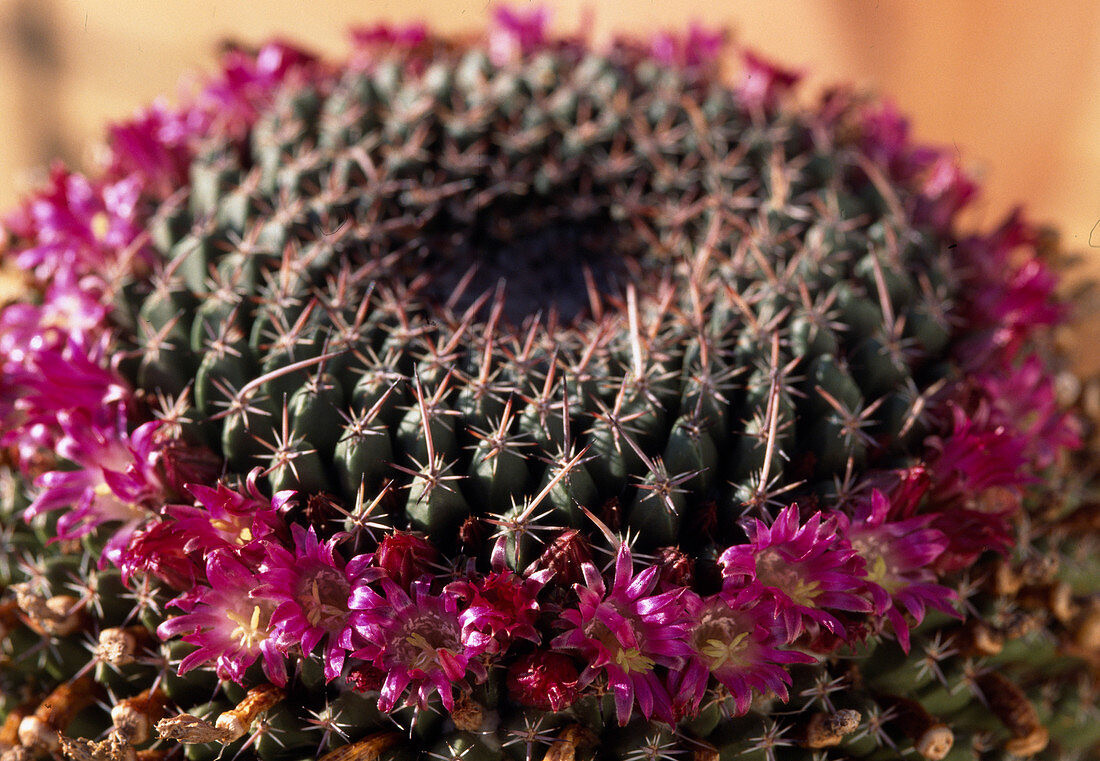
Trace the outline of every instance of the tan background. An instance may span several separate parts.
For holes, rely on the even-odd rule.
[[[1100,4],[1090,0],[917,0],[870,2],[839,0],[765,0],[648,2],[644,0],[563,0],[551,3],[554,28],[576,30],[588,8],[597,39],[615,29],[643,32],[666,27],[683,28],[691,19],[732,28],[737,39],[771,57],[811,72],[809,89],[846,81],[887,94],[912,117],[917,138],[956,147],[965,165],[982,177],[985,189],[972,221],[991,225],[1015,203],[1025,203],[1033,218],[1056,223],[1069,246],[1091,252],[1100,268],[1100,190]],[[212,65],[212,49],[225,37],[252,43],[278,33],[335,56],[346,49],[344,30],[351,23],[424,19],[440,30],[470,31],[482,28],[491,10],[485,0],[161,0],[0,0],[0,208],[9,207],[53,156],[87,166],[106,120],[122,118],[160,93],[174,93],[183,73]]]

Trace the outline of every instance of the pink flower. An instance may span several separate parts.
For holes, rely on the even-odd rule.
[[[547,28],[550,14],[547,6],[537,5],[526,12],[503,5],[494,9],[492,24],[489,35],[489,56],[493,63],[500,66],[519,59],[537,50],[547,43]]]
[[[169,619],[158,627],[158,635],[165,640],[182,634],[182,640],[199,647],[181,661],[179,669],[181,675],[200,665],[214,662],[218,677],[243,683],[246,670],[262,655],[264,673],[273,684],[285,685],[287,677],[284,657],[273,636],[271,618],[276,602],[259,594],[261,580],[229,550],[214,550],[208,557],[206,563],[207,586],[200,586],[187,596],[186,601],[174,601],[175,606],[185,608],[189,612]]]
[[[158,444],[155,436],[159,423],[146,423],[127,435],[125,418],[121,416],[113,426],[97,426],[80,416],[61,413],[58,418],[63,434],[56,444],[58,454],[80,467],[74,470],[57,470],[42,474],[35,482],[38,493],[23,514],[26,521],[53,510],[64,510],[57,522],[57,538],[63,540],[79,538],[105,523],[121,523],[103,550],[102,560],[117,563],[137,526],[153,516],[165,492],[157,467]]]
[[[158,100],[151,106],[141,111],[129,120],[110,126],[108,134],[108,143],[111,151],[108,172],[113,177],[139,177],[143,190],[160,198],[167,198],[175,189],[187,184],[187,173],[192,157],[193,142],[209,128],[210,114],[196,107],[171,108],[163,101]]]
[[[537,601],[538,593],[552,576],[552,571],[546,570],[523,577],[508,568],[505,561],[506,543],[502,537],[494,547],[491,572],[484,576],[476,575],[450,583],[446,589],[455,593],[465,604],[463,637],[468,641],[475,642],[488,653],[502,653],[516,639],[526,639],[537,644],[541,636],[535,627],[540,608]]]
[[[230,549],[239,552],[241,557],[251,563],[257,563],[263,558],[267,540],[276,539],[286,535],[285,523],[281,515],[293,498],[295,492],[282,490],[269,499],[260,492],[257,482],[261,469],[257,468],[250,472],[241,491],[219,482],[213,488],[200,484],[189,484],[187,488],[198,502],[194,505],[170,505],[165,512],[175,520],[176,527],[181,536],[186,538],[183,548],[185,552],[203,555],[215,549]]]
[[[650,40],[650,55],[662,64],[688,69],[702,68],[716,64],[728,39],[728,32],[724,29],[710,30],[693,21],[685,34],[679,35],[664,31],[656,33]]]
[[[692,651],[688,643],[688,623],[680,598],[683,590],[651,595],[658,579],[659,568],[652,566],[635,576],[630,551],[623,544],[616,555],[614,583],[609,591],[594,564],[586,563],[583,568],[585,583],[573,587],[579,598],[579,608],[563,610],[561,617],[568,629],[551,642],[552,649],[576,652],[589,663],[580,677],[579,685],[585,687],[603,673],[614,696],[618,721],[622,726],[628,722],[635,702],[647,719],[654,715],[667,721],[674,721],[670,697],[654,667],[659,666],[676,669]]]
[[[327,639],[324,657],[324,672],[327,680],[335,679],[342,671],[346,651],[354,649],[351,615],[348,604],[353,584],[375,580],[384,574],[380,569],[366,567],[370,560],[370,556],[360,556],[347,565],[335,551],[339,535],[321,544],[311,526],[308,530],[294,523],[291,527],[294,545],[293,551],[272,542],[266,544],[266,557],[259,570],[263,583],[261,593],[277,605],[270,618],[274,638],[283,650],[300,644],[303,652],[308,656],[323,639]]]
[[[459,615],[459,596],[445,589],[439,596],[430,593],[430,581],[425,578],[413,583],[411,596],[388,577],[382,577],[383,596],[364,584],[353,587],[350,607],[356,611],[352,618],[354,629],[368,644],[352,655],[387,673],[378,704],[379,710],[389,713],[408,688],[410,692],[404,704],[426,707],[433,693],[438,693],[446,710],[453,709],[455,687],[466,687],[466,673],[471,673],[478,682],[488,677],[485,667],[479,658],[482,652],[478,639],[467,639],[462,632],[470,627],[470,616]]]
[[[803,75],[793,70],[784,69],[753,52],[745,50],[742,54],[744,68],[741,81],[737,88],[737,93],[745,105],[751,110],[769,111],[774,109],[787,91],[794,87]]]
[[[787,687],[792,681],[783,664],[814,662],[812,657],[795,651],[783,650],[766,607],[751,604],[743,605],[736,603],[732,606],[720,595],[703,598],[689,590],[682,598],[690,621],[691,656],[676,677],[672,691],[676,696],[677,715],[697,714],[712,675],[729,690],[738,715],[746,713],[751,705],[753,690],[762,695],[773,693],[784,701],[788,698]]]
[[[16,254],[16,263],[21,269],[33,270],[39,280],[46,282],[59,275],[69,278],[100,274],[123,255],[142,233],[137,207],[141,190],[141,181],[136,177],[128,177],[112,182],[96,182],[56,165],[51,172],[50,186],[29,201],[28,210],[34,233],[32,245]]]
[[[816,512],[804,525],[800,523],[797,505],[790,505],[782,511],[770,527],[757,519],[748,526],[749,543],[728,548],[719,558],[725,580],[724,593],[739,604],[747,600],[756,600],[779,621],[787,643],[793,642],[806,628],[807,621],[823,627],[843,638],[844,626],[828,609],[871,613],[872,605],[867,599],[853,591],[861,587],[862,572],[853,550],[837,532],[835,520]]]
[[[521,705],[534,707],[546,711],[560,711],[572,705],[582,694],[578,684],[579,673],[572,659],[561,653],[537,650],[519,659],[508,667],[506,683],[510,697]]]
[[[878,490],[874,490],[869,501],[859,504],[851,518],[841,513],[835,514],[839,529],[866,564],[866,586],[873,602],[875,616],[887,616],[905,653],[909,651],[909,628],[904,613],[908,613],[919,625],[928,605],[954,616],[955,612],[950,603],[957,597],[951,589],[938,584],[933,564],[949,545],[942,531],[929,527],[936,515],[925,515],[899,520],[885,495]]]
[[[309,78],[315,74],[319,65],[315,57],[288,43],[276,40],[266,43],[254,54],[238,48],[231,49],[224,56],[221,76],[210,81],[198,96],[196,107],[212,115],[222,130],[230,134],[242,134],[255,121],[260,109],[271,101],[277,88],[288,79],[295,77]]]
[[[367,49],[377,47],[392,47],[406,49],[411,49],[417,47],[428,39],[428,27],[422,23],[415,23],[404,25],[394,25],[382,23],[373,26],[356,28],[351,31],[352,41],[356,48]]]
[[[391,579],[404,589],[408,589],[413,582],[429,571],[430,566],[439,560],[438,550],[425,538],[412,532],[394,531],[383,538],[374,554],[374,563],[384,570]]]

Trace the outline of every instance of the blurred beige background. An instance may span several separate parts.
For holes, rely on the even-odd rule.
[[[715,2],[711,0],[560,0],[552,3],[554,28],[575,31],[590,12],[596,39],[618,29],[643,33],[662,28],[684,28],[690,20],[731,27],[737,39],[771,57],[809,72],[808,86],[812,91],[840,81],[888,94],[911,118],[918,139],[957,147],[963,163],[983,180],[984,192],[970,220],[990,226],[1014,204],[1025,203],[1033,218],[1058,225],[1067,246],[1090,252],[1100,274],[1100,80],[1100,4],[1090,0],[1000,0],[900,0],[881,2],[824,0]],[[492,9],[484,0],[142,0],[0,0],[0,208],[9,207],[54,156],[87,167],[107,120],[120,119],[161,93],[174,93],[183,74],[211,66],[216,43],[226,37],[253,43],[277,33],[334,56],[346,49],[345,27],[356,22],[425,20],[439,30],[461,32],[482,29]]]

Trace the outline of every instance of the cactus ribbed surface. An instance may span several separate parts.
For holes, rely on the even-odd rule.
[[[6,258],[27,273],[28,298],[0,312],[0,429],[6,449],[0,479],[0,752],[4,761],[63,754],[76,759],[601,759],[1089,759],[1100,747],[1100,578],[1092,386],[1060,372],[1051,334],[1066,311],[1054,296],[1053,240],[1014,214],[990,234],[960,234],[955,217],[976,189],[948,153],[910,143],[905,122],[890,106],[839,88],[804,106],[791,95],[798,77],[747,52],[736,84],[718,72],[723,36],[698,29],[598,47],[546,34],[544,12],[500,9],[485,41],[442,39],[419,27],[359,29],[350,59],[330,64],[283,43],[226,53],[222,71],[178,108],[159,104],[110,130],[106,165],[92,177],[55,168],[49,184],[6,220]]]

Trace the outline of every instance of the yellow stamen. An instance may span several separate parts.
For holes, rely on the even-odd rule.
[[[715,638],[707,639],[700,650],[701,654],[710,660],[712,669],[718,669],[731,660],[736,660],[739,654],[744,650],[747,643],[745,641],[748,636],[748,632],[743,632],[736,635],[729,642]]]
[[[90,219],[90,229],[95,237],[102,240],[109,231],[110,223],[108,215],[104,212],[98,212]]]
[[[628,672],[647,672],[652,670],[655,662],[642,654],[638,649],[632,649],[619,648],[615,655],[615,662]]]
[[[249,621],[234,611],[226,611],[227,617],[238,626],[231,633],[231,638],[240,641],[242,646],[251,651],[267,638],[268,634],[265,627],[260,629],[261,610],[259,606],[254,606]]]
[[[233,535],[233,541],[238,545],[242,545],[246,544],[252,540],[253,536],[249,527],[245,526],[238,526],[228,520],[222,519],[210,519],[210,523],[216,530]]]

